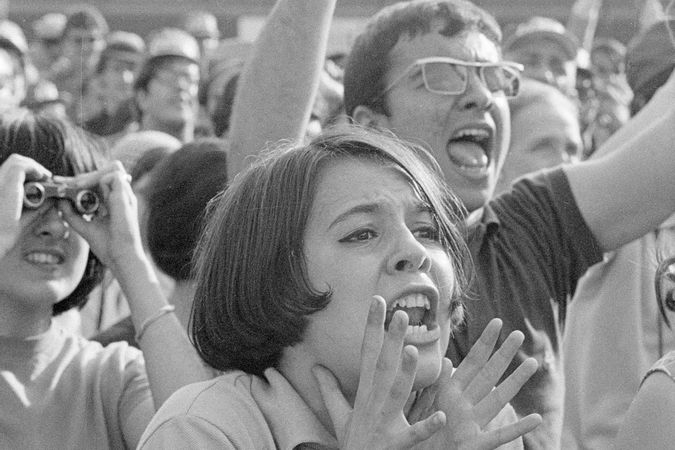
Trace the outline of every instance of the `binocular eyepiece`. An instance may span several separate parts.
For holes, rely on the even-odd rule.
[[[51,181],[39,181],[28,182],[24,184],[24,197],[23,202],[24,206],[31,209],[35,209],[41,206],[47,198],[57,198],[70,200],[80,215],[92,215],[98,210],[100,203],[98,194],[92,190],[86,189],[79,189],[69,186],[64,183],[59,183]]]

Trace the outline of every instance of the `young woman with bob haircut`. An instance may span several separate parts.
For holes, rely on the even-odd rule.
[[[154,272],[142,248],[138,226],[135,198],[121,164],[105,162],[95,142],[79,129],[64,121],[20,110],[0,116],[0,300],[0,448],[134,448],[155,410],[177,388],[188,383],[209,378],[209,371],[204,367],[161,293]],[[103,264],[111,269],[128,299],[142,352],[119,342],[105,347],[64,330],[52,321],[53,316],[85,303],[87,295],[100,280]],[[82,214],[74,207],[73,193],[91,189],[99,199],[99,207]],[[33,181],[47,187],[41,203],[29,193],[37,193],[26,184]],[[49,194],[49,183],[56,184],[61,192],[71,192],[65,198]]]
[[[471,444],[476,448],[492,448],[515,439],[536,427],[541,419],[536,415],[488,425],[536,369],[536,362],[530,359],[495,389],[495,385],[522,342],[522,332],[513,332],[491,358],[501,325],[499,320],[492,321],[466,361],[455,371],[444,356],[452,330],[464,319],[460,297],[467,285],[467,254],[461,229],[461,208],[438,177],[438,169],[425,151],[361,128],[345,127],[328,132],[304,146],[286,146],[271,151],[234,179],[230,187],[212,202],[196,256],[196,286],[191,333],[199,353],[208,364],[225,373],[214,380],[185,387],[176,393],[159,411],[144,434],[139,448],[191,447],[200,448],[407,448],[417,445],[450,448]]]

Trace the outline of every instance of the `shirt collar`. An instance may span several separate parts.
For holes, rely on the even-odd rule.
[[[277,445],[280,450],[292,450],[302,444],[316,444],[309,447],[315,448],[338,449],[338,444],[335,438],[323,425],[309,407],[285,378],[276,369],[266,369],[265,374],[266,382],[262,378],[260,383],[253,383],[251,387],[251,393],[262,412],[271,429]]]

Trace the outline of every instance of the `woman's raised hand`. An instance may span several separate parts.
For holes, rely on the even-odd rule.
[[[131,251],[140,256],[142,250],[137,209],[137,201],[130,184],[130,177],[120,163],[116,161],[97,171],[84,174],[68,179],[69,184],[79,189],[96,189],[101,197],[102,205],[93,217],[89,220],[77,213],[69,202],[59,202],[59,208],[64,212],[64,217],[70,224],[89,244],[92,250],[103,263],[114,270],[118,265],[123,264]],[[58,181],[62,177],[53,177]]]
[[[493,319],[487,326],[467,356],[454,372],[450,361],[445,358],[442,372],[436,383],[422,391],[408,417],[411,423],[442,410],[446,416],[446,425],[442,430],[418,448],[449,449],[492,449],[512,441],[536,428],[541,422],[541,417],[537,414],[532,414],[509,424],[495,428],[487,426],[537,370],[537,361],[529,357],[503,382],[496,386],[500,378],[512,360],[523,341],[523,334],[517,330],[511,333],[496,352],[492,354],[502,326],[501,320]]]
[[[410,396],[417,366],[417,349],[412,346],[402,346],[408,323],[408,316],[400,310],[395,313],[385,333],[384,328],[386,306],[383,297],[374,296],[369,311],[361,353],[361,367],[359,384],[353,408],[345,398],[337,380],[329,370],[320,366],[315,366],[314,371],[324,402],[332,421],[340,449],[403,449],[410,448],[428,439],[445,426],[445,416],[443,412],[436,412],[412,425],[406,420],[403,410]]]
[[[47,179],[51,177],[51,172],[32,159],[18,154],[11,154],[0,167],[0,212],[0,255],[0,259],[14,246],[21,230],[20,220],[23,209],[24,183],[28,181],[34,181]]]

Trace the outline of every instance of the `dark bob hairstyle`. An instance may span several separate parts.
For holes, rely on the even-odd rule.
[[[153,170],[147,196],[147,210],[148,248],[154,261],[160,269],[175,280],[185,281],[191,279],[191,260],[201,229],[202,219],[209,200],[227,186],[227,152],[224,140],[213,138],[202,138],[186,144],[175,152],[164,157]]]
[[[390,135],[384,135],[353,126],[343,126],[329,131],[303,146],[285,146],[270,151],[251,167],[237,176],[227,190],[212,200],[207,212],[207,223],[197,247],[195,267],[196,289],[190,331],[194,343],[201,357],[211,366],[222,371],[237,369],[260,376],[266,368],[277,366],[284,348],[294,345],[302,340],[308,316],[324,308],[330,300],[332,292],[319,292],[310,285],[305,264],[303,237],[315,194],[325,168],[331,162],[347,159],[372,161],[401,169],[421,199],[429,204],[439,227],[442,242],[450,257],[458,282],[455,294],[459,295],[466,289],[468,256],[462,227],[464,210],[442,181],[434,161],[425,150],[404,144]]]
[[[105,161],[102,144],[82,130],[62,120],[37,114],[25,109],[21,109],[0,114],[0,165],[12,154],[16,153],[33,159],[56,175],[71,176],[96,170]],[[90,250],[84,276],[73,292],[69,296],[53,305],[53,314],[57,315],[74,307],[81,307],[86,303],[88,294],[101,280],[103,275],[103,265]]]

